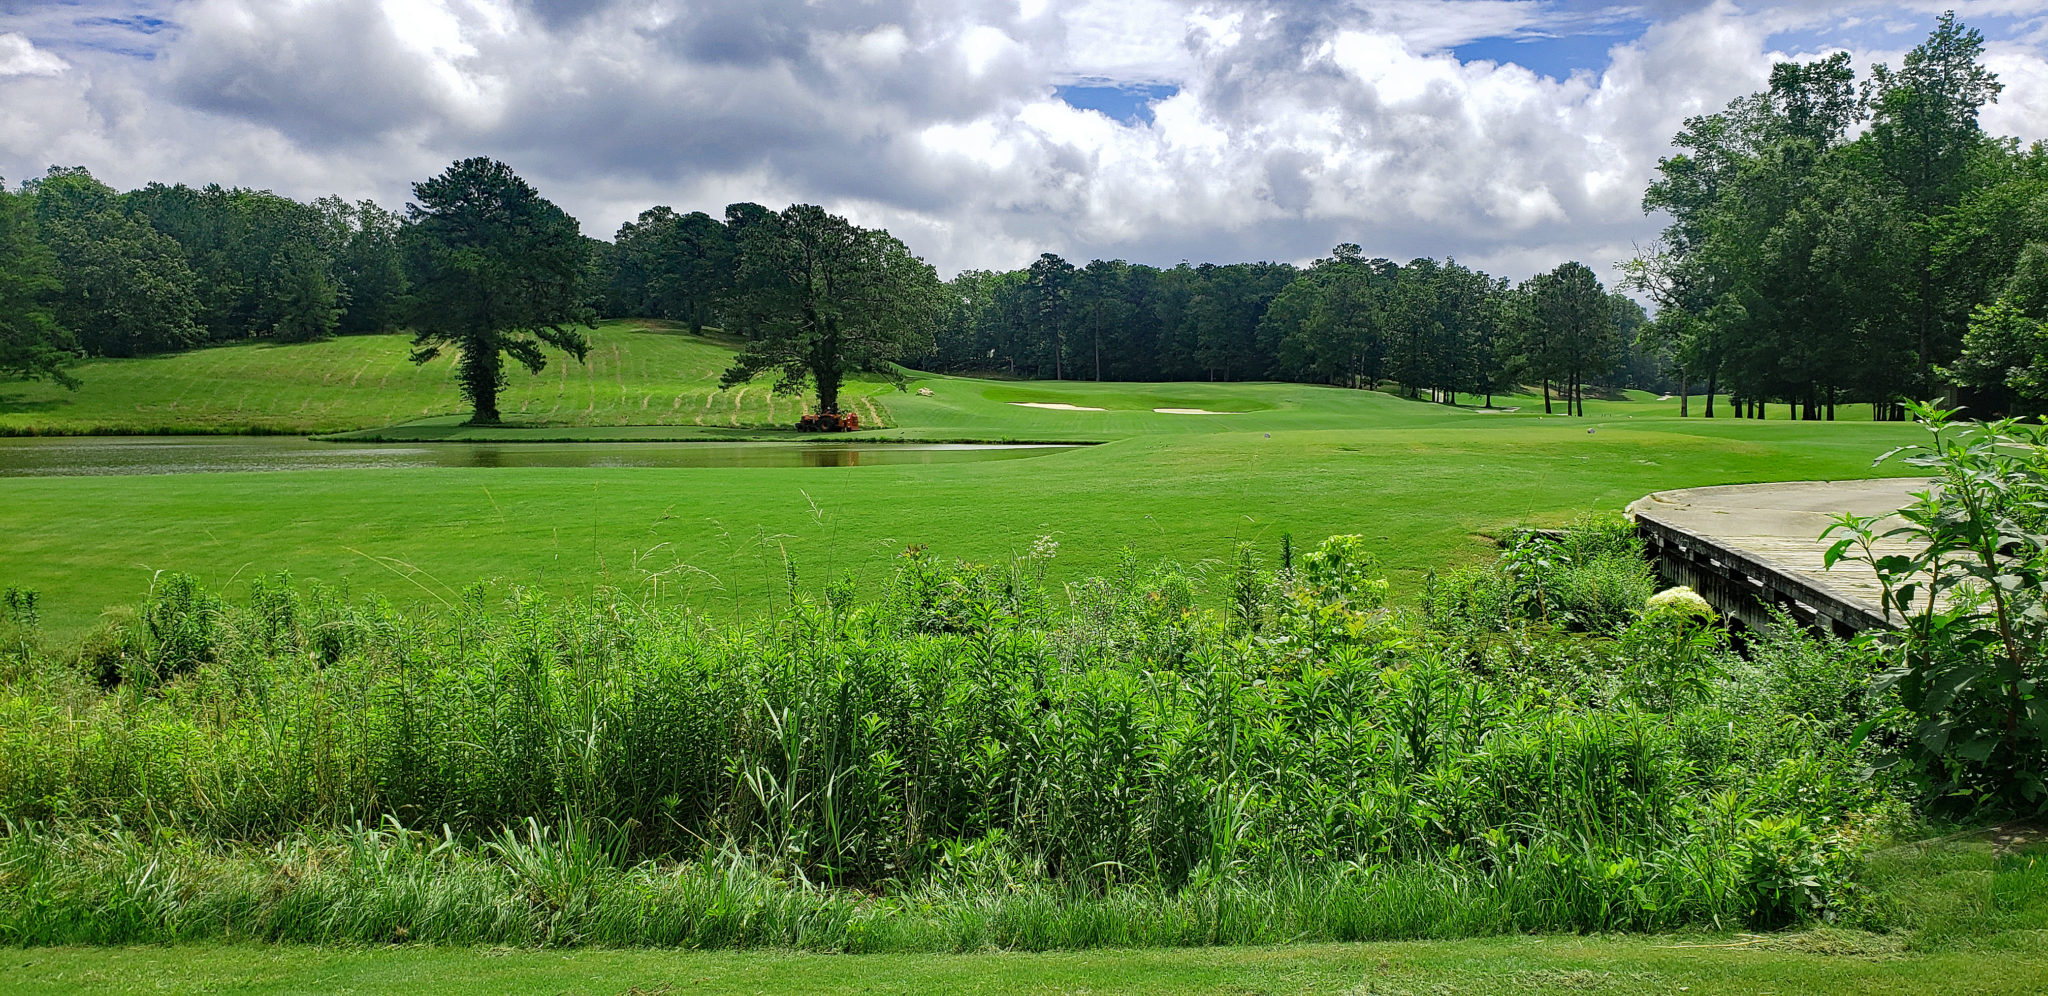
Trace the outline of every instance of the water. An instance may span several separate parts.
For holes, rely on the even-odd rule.
[[[0,438],[0,476],[105,476],[264,471],[489,467],[646,468],[780,468],[934,464],[1024,458],[1072,448],[1058,445],[676,442],[501,443],[325,443],[294,437],[80,437]]]

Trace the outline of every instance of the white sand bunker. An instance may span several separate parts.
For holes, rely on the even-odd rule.
[[[1220,412],[1194,408],[1154,408],[1153,412],[1164,414],[1193,415],[1220,415],[1243,414],[1239,412]]]
[[[1080,406],[1064,403],[1013,402],[1008,404],[1015,406],[1064,411],[1105,411],[1105,408]]]

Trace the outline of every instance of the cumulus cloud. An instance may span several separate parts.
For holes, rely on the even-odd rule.
[[[775,0],[204,0],[38,5],[0,1],[0,173],[20,178],[50,162],[83,163],[119,186],[155,179],[241,183],[308,197],[330,192],[402,202],[408,184],[464,154],[503,157],[602,236],[652,203],[715,212],[732,200],[812,201],[896,232],[943,269],[1020,266],[1041,251],[1145,260],[1311,259],[1343,240],[1387,256],[1448,255],[1516,277],[1573,257],[1605,269],[1659,227],[1639,211],[1640,193],[1681,120],[1761,86],[1772,61],[1848,47],[1862,64],[1896,57],[1927,31],[1938,6],[1663,0],[1605,6],[1526,0],[878,0],[857,4]],[[1991,0],[1961,9],[1992,38],[1987,58],[2009,86],[1986,126],[2030,138],[2048,134],[2048,16],[2017,0]],[[1064,103],[1057,88],[1077,82],[1144,85],[1151,113],[1120,118]]]
[[[63,72],[69,66],[65,61],[53,54],[39,49],[25,36],[19,33],[0,33],[0,77],[17,76],[51,76]]]

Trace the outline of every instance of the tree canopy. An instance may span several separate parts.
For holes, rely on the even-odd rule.
[[[425,363],[446,347],[458,351],[457,376],[463,395],[473,404],[475,424],[500,422],[496,399],[505,384],[505,356],[538,373],[547,364],[543,346],[551,346],[583,360],[589,340],[570,325],[591,322],[582,291],[588,254],[576,221],[500,162],[482,157],[460,160],[439,175],[414,185],[415,203],[408,204],[403,246],[407,274],[413,288],[411,323],[415,331],[414,362]]]
[[[58,324],[51,304],[63,287],[55,275],[56,265],[53,254],[36,238],[31,207],[24,195],[8,193],[0,184],[0,376],[54,380],[67,386],[76,386],[66,369],[76,357],[76,345],[67,329]]]
[[[1975,360],[1958,363],[1973,316],[2002,293],[2026,245],[2039,240],[2044,152],[1984,135],[1977,117],[2002,87],[1982,63],[1982,37],[1948,13],[1896,69],[1878,64],[1860,87],[1847,54],[1774,68],[1767,89],[1686,121],[1644,198],[1644,207],[1669,219],[1659,243],[1626,264],[1628,285],[1645,293],[1660,308],[1650,334],[1681,382],[1705,380],[1710,397],[1726,384],[1743,414],[1758,415],[1767,402],[1784,401],[1802,418],[1830,417],[1841,401],[1868,401],[1879,417],[1903,417],[1902,400],[1952,393],[1951,374],[1993,408],[2011,405],[2006,376],[1985,366],[1991,340],[2014,327],[2001,311],[1988,317]]]
[[[745,343],[722,380],[729,387],[773,371],[777,393],[794,394],[814,386],[821,413],[840,412],[840,390],[847,375],[860,371],[903,382],[895,361],[922,356],[932,349],[932,331],[941,306],[941,286],[933,269],[888,232],[858,227],[818,206],[800,204],[747,223],[739,234],[736,285],[725,311],[726,328],[745,337]]]

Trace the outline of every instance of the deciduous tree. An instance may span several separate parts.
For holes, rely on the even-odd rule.
[[[51,303],[63,287],[55,275],[56,261],[36,236],[33,217],[26,196],[9,192],[0,184],[0,376],[53,380],[70,388],[78,383],[65,371],[78,355],[70,333],[57,322]]]
[[[861,228],[816,206],[799,204],[747,224],[740,235],[738,277],[735,290],[723,313],[726,324],[748,340],[721,381],[728,388],[773,370],[777,393],[799,394],[807,384],[815,388],[821,413],[839,413],[841,387],[849,373],[874,373],[903,384],[894,361],[929,353],[944,291],[933,269],[888,232]]]

